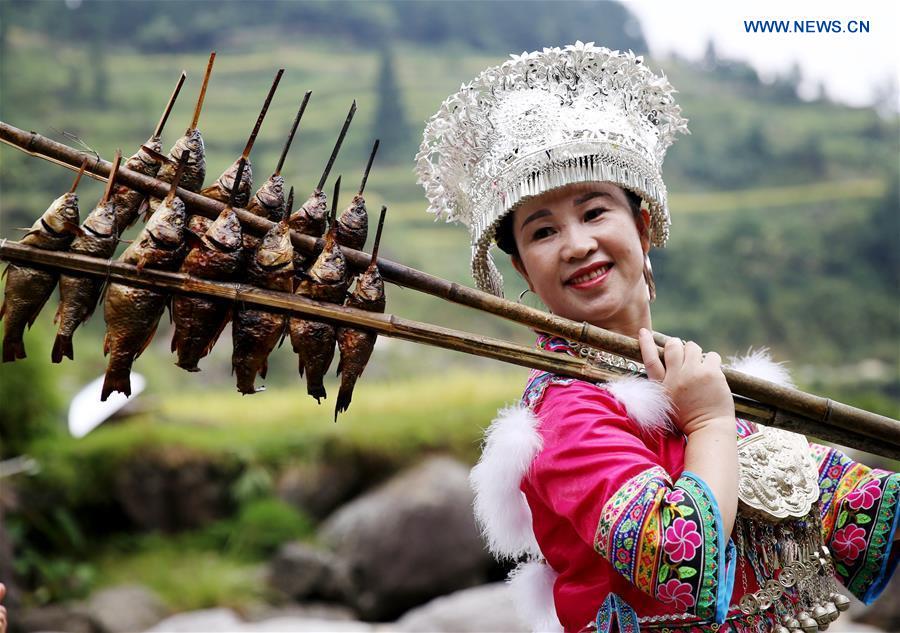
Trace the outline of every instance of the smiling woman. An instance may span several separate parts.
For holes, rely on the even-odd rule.
[[[480,289],[502,295],[504,282],[490,255],[495,242],[510,257],[514,268],[554,314],[639,338],[645,366],[556,337],[540,334],[536,345],[548,351],[577,356],[622,376],[598,385],[533,370],[519,406],[503,410],[487,431],[482,457],[472,472],[476,513],[493,553],[522,561],[511,579],[523,615],[538,631],[622,630],[808,632],[824,628],[850,603],[835,584],[836,578],[866,603],[875,599],[891,576],[898,557],[890,555],[900,506],[900,477],[858,464],[833,449],[808,444],[804,437],[737,420],[718,354],[670,338],[661,363],[651,333],[650,304],[655,293],[648,253],[667,241],[670,219],[661,169],[667,148],[687,127],[669,82],[648,70],[640,57],[582,43],[525,54],[485,71],[448,98],[426,127],[416,169],[434,214],[464,223],[471,231],[472,274]],[[787,384],[785,370],[761,356],[733,368]]]

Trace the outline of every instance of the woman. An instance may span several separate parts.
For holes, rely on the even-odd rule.
[[[479,288],[502,296],[502,279],[490,256],[493,242],[509,255],[516,270],[553,313],[638,338],[645,366],[556,337],[540,335],[537,344],[547,350],[580,356],[623,376],[598,385],[533,370],[519,406],[504,410],[488,431],[482,459],[472,472],[478,518],[495,555],[522,560],[511,580],[523,613],[537,630],[784,631],[822,630],[849,604],[834,582],[834,575],[862,600],[874,601],[893,571],[897,556],[891,554],[898,514],[899,477],[855,463],[836,451],[808,443],[800,436],[737,420],[717,353],[704,354],[694,342],[668,341],[661,364],[652,338],[650,304],[655,292],[648,254],[652,246],[664,246],[670,223],[661,167],[667,147],[687,128],[668,81],[651,73],[636,56],[581,43],[522,55],[486,71],[446,100],[427,125],[416,168],[434,213],[467,224],[472,236],[472,273]],[[782,368],[758,355],[736,368],[780,383],[788,380]]]

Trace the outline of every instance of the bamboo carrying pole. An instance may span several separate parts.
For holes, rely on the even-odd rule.
[[[592,366],[569,356],[515,344],[502,340],[402,318],[395,315],[372,312],[311,300],[295,294],[272,291],[241,283],[214,282],[179,273],[154,270],[79,254],[44,250],[1,239],[0,244],[0,259],[103,277],[109,282],[156,288],[184,294],[196,294],[290,312],[319,320],[329,320],[371,330],[385,336],[457,351],[593,382],[619,377],[620,373]],[[900,459],[900,446],[889,441],[878,441],[849,429],[833,428],[738,396],[735,400],[736,411],[741,417],[804,433],[894,459]]]
[[[585,323],[578,323],[476,290],[382,258],[378,262],[379,269],[386,280],[456,303],[485,311],[536,329],[637,360],[642,358],[637,340]],[[894,445],[900,445],[900,422],[895,420],[822,397],[785,387],[725,368],[724,372],[732,393],[770,407],[773,413],[769,419],[759,419],[762,423],[777,427],[781,422],[773,411],[782,411],[782,419],[793,418],[810,420],[815,423],[801,431],[819,437],[849,429],[854,433]],[[31,155],[46,159],[74,170],[86,158],[83,153],[34,132],[26,132],[0,120],[0,140]],[[118,174],[121,183],[145,193],[160,197],[166,196],[169,184],[124,168]],[[215,219],[224,207],[223,203],[180,188],[177,194],[193,212]],[[252,232],[262,235],[272,226],[272,222],[241,209],[234,209],[241,223]],[[324,240],[292,232],[292,244],[303,253],[316,254],[321,250]],[[99,180],[105,180],[110,170],[110,163],[98,157],[90,156],[86,173]],[[343,248],[348,261],[355,269],[363,269],[369,264],[370,256],[364,252]],[[664,342],[666,337],[656,335],[658,344]],[[831,428],[820,430],[814,425],[826,425]]]

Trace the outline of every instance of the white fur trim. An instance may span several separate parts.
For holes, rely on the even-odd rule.
[[[618,400],[625,408],[630,418],[636,422],[641,429],[653,433],[661,433],[671,431],[675,428],[670,416],[673,410],[671,401],[662,384],[658,382],[635,376],[624,376],[608,382],[602,386]]]
[[[556,611],[553,593],[553,589],[557,576],[556,572],[547,564],[541,561],[532,561],[519,565],[510,575],[507,581],[512,591],[513,603],[520,618],[535,632],[562,632],[563,628],[559,621]]]
[[[763,347],[754,351],[752,348],[748,350],[747,354],[741,357],[734,356],[729,358],[729,368],[736,371],[786,387],[794,388],[794,384],[784,364],[773,361],[768,348]]]
[[[542,441],[537,429],[539,421],[529,408],[522,405],[514,405],[500,411],[485,433],[485,442],[480,460],[470,473],[470,481],[475,493],[474,510],[491,552],[498,557],[516,558],[523,554],[539,555],[540,551],[533,533],[531,512],[520,486],[522,480],[542,446]]]

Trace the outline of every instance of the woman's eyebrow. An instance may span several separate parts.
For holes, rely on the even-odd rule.
[[[524,228],[531,221],[539,219],[548,215],[551,215],[551,211],[547,209],[540,209],[526,218],[520,227],[520,230]]]
[[[575,200],[575,206],[580,205],[594,198],[599,197],[606,197],[614,199],[612,195],[606,192],[602,191],[593,191],[589,192]]]

